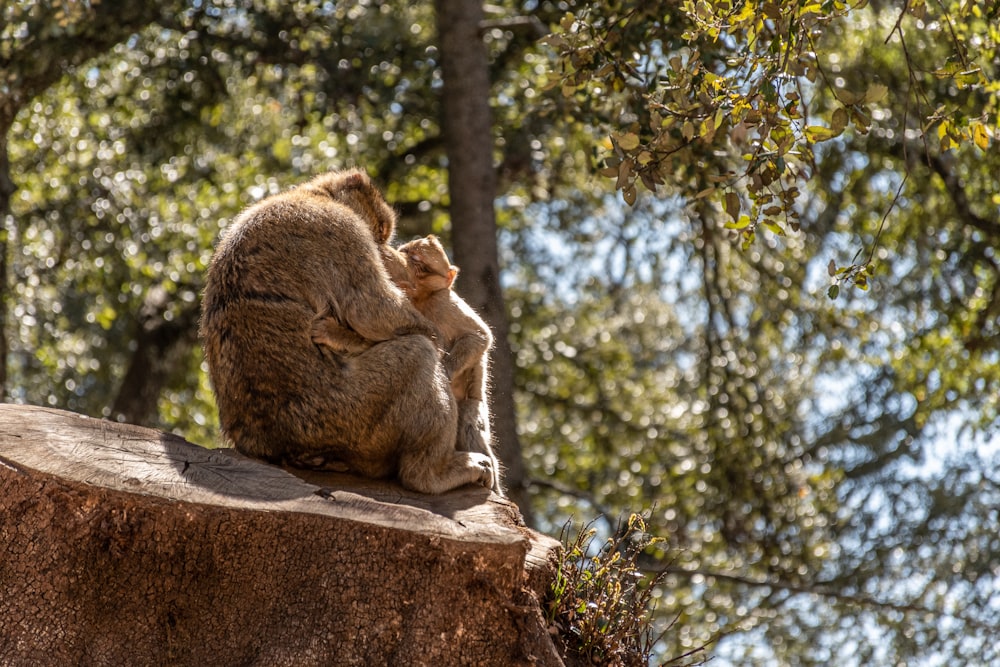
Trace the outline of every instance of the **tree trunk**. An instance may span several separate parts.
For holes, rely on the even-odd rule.
[[[9,122],[7,118],[0,116],[0,402],[6,399],[8,367],[8,356],[9,348],[7,326],[11,283],[8,273],[9,238],[12,208],[11,201],[16,189],[11,178],[7,138],[9,130]]]
[[[479,0],[435,0],[443,77],[442,123],[448,160],[450,206],[454,260],[463,269],[457,290],[481,314],[492,329],[495,342],[491,357],[493,434],[498,456],[506,467],[505,480],[510,495],[530,523],[532,519],[525,487],[525,474],[514,403],[514,363],[508,340],[509,326],[499,279],[499,263],[494,202],[496,191],[496,171],[493,162],[493,139],[490,98],[489,60],[479,29],[483,14]]]
[[[109,49],[163,16],[177,15],[185,4],[179,0],[166,0],[154,3],[143,0],[129,0],[117,2],[70,3],[71,7],[58,3],[38,3],[29,7],[26,2],[11,10],[11,17],[24,22],[0,58],[0,76],[4,89],[0,96],[0,282],[0,401],[6,396],[8,343],[6,327],[11,280],[8,275],[8,223],[15,186],[10,176],[8,145],[9,132],[17,114],[37,96],[65,75],[66,71]]]
[[[206,450],[167,433],[41,408],[0,404],[0,665],[560,665],[538,603],[552,578],[557,543],[522,526],[512,505],[480,488],[469,487],[436,497],[408,492],[397,485],[329,473],[293,474],[225,450]]]
[[[151,425],[157,421],[159,398],[165,386],[178,369],[179,364],[190,352],[197,338],[197,323],[200,310],[197,302],[185,306],[178,315],[168,320],[166,314],[171,308],[170,296],[166,290],[158,286],[148,291],[138,317],[137,330],[135,337],[136,345],[118,393],[113,404],[110,417],[114,420],[136,424]]]

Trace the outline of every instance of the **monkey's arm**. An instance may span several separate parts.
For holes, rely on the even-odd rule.
[[[324,231],[325,254],[317,255],[322,261],[315,266],[315,279],[308,287],[310,301],[315,313],[332,317],[340,324],[364,339],[375,343],[387,341],[408,334],[421,334],[436,342],[437,328],[413,308],[405,294],[391,282],[384,260],[396,256],[388,246],[381,248],[373,238],[366,222],[344,206],[331,204],[322,212],[330,227]]]
[[[391,283],[385,269],[373,263],[367,267],[359,267],[358,271],[368,275],[357,275],[353,277],[352,293],[345,298],[339,299],[336,309],[344,323],[363,338],[372,341],[385,341],[404,335],[423,335],[436,343],[439,338],[438,328],[415,309],[402,291]]]
[[[467,371],[477,365],[489,349],[491,342],[489,335],[485,332],[477,330],[460,336],[456,338],[446,353],[442,361],[445,370],[450,378],[454,378],[460,374]]]

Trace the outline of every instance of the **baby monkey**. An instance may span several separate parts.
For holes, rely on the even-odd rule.
[[[442,336],[440,343],[444,356],[442,362],[452,381],[452,390],[457,400],[473,399],[480,401],[485,400],[487,371],[486,367],[487,353],[492,344],[492,335],[488,326],[472,308],[452,290],[459,268],[451,264],[443,246],[434,235],[408,242],[399,248],[399,253],[405,258],[411,285],[402,284],[401,288],[406,292],[415,308],[437,326]]]
[[[452,392],[458,403],[458,432],[456,444],[458,450],[485,454],[491,458],[495,472],[501,470],[490,443],[490,424],[488,405],[488,352],[492,344],[492,335],[488,326],[476,312],[452,290],[459,268],[451,264],[443,246],[434,234],[409,242],[395,249],[387,245],[380,247],[381,258],[392,280],[409,298],[413,306],[439,330],[438,345],[442,354],[442,364],[450,379]],[[347,328],[337,331],[327,327],[322,337],[314,336],[314,341],[345,353],[359,353],[374,344]],[[498,473],[494,475],[493,491],[502,494]]]

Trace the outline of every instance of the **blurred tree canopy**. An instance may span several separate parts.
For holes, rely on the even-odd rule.
[[[539,526],[555,533],[566,520],[600,517],[609,532],[623,513],[642,510],[664,541],[645,566],[670,573],[656,595],[665,628],[660,648],[664,660],[709,642],[719,664],[987,664],[1000,659],[994,636],[1000,620],[1000,215],[998,132],[1000,3],[951,0],[900,3],[827,0],[616,2],[573,3],[531,0],[487,5],[479,29],[490,67],[492,132],[464,149],[492,154],[502,305],[510,325],[516,435],[525,465],[512,479]],[[472,237],[466,220],[451,219],[441,46],[434,3],[213,0],[98,3],[6,1],[0,25],[0,272],[4,279],[4,388],[9,399],[160,426],[207,445],[217,441],[217,418],[195,334],[201,279],[219,233],[242,206],[323,170],[360,164],[374,176],[401,213],[401,238],[434,231],[462,248]],[[468,253],[459,284],[481,292],[480,259]]]

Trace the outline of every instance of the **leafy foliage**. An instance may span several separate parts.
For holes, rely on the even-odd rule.
[[[108,345],[108,341],[129,341],[148,289],[157,285],[171,296],[167,319],[180,318],[184,309],[197,309],[202,277],[215,240],[226,221],[249,202],[325,168],[359,161],[351,155],[374,154],[373,141],[387,156],[398,142],[367,120],[413,83],[394,84],[398,70],[388,63],[369,65],[386,71],[382,82],[331,80],[332,75],[367,67],[359,56],[346,63],[328,48],[335,39],[349,50],[351,22],[343,9],[333,16],[316,14],[305,27],[292,15],[249,12],[247,22],[219,22],[213,6],[200,5],[91,61],[86,68],[59,82],[14,120],[10,155],[17,167],[18,195],[13,203],[20,251],[13,258],[15,321],[19,323],[12,375],[15,400],[37,401],[110,417],[115,392],[130,357],[127,345]],[[215,440],[216,416],[203,369],[197,361],[178,365],[170,394],[160,401],[165,411],[158,423],[183,432],[198,442]],[[404,33],[427,8],[401,13],[354,8],[353,19],[364,16],[373,29]],[[349,95],[358,104],[335,116],[317,113],[328,96],[337,97],[349,84],[359,87]],[[380,114],[393,126],[420,122],[412,113]],[[332,35],[317,27],[339,16],[347,35]],[[417,176],[418,198],[442,196]],[[409,197],[408,177],[394,186],[396,201]],[[66,289],[92,298],[65,303]],[[279,20],[287,22],[289,33],[269,34]],[[410,140],[424,130],[403,128],[397,134]]]
[[[482,32],[492,54],[495,133],[470,150],[492,149],[501,178],[497,206],[520,430],[534,512],[546,530],[597,516],[594,535],[618,536],[616,518],[642,507],[651,530],[666,536],[629,561],[663,577],[628,591],[657,599],[653,625],[670,628],[654,646],[654,660],[685,654],[720,636],[713,658],[721,664],[983,664],[998,659],[991,635],[998,618],[997,444],[1000,426],[1000,205],[997,193],[998,4],[969,2],[794,2],[534,3],[492,5]],[[404,217],[401,235],[461,233],[442,211],[448,199],[440,134],[440,72],[430,3],[217,2],[164,3],[137,29],[95,16],[105,3],[9,3],[0,46],[6,85],[28,97],[2,96],[1,113],[22,103],[4,138],[15,192],[5,219],[11,312],[8,391],[13,399],[109,416],[131,367],[152,294],[168,295],[160,320],[180,323],[195,309],[214,239],[241,207],[321,169],[362,164],[382,183]],[[218,439],[215,413],[197,345],[179,350],[151,422],[207,444]],[[583,555],[576,576],[611,556],[576,540]],[[95,30],[114,46],[92,52]]]
[[[987,151],[994,129],[986,120],[997,115],[996,88],[982,69],[996,53],[996,28],[988,20],[997,12],[973,3],[905,3],[893,24],[880,20],[888,11],[861,14],[868,1],[776,2],[686,0],[665,13],[660,6],[617,2],[582,4],[577,13],[567,12],[546,42],[557,52],[558,62],[549,83],[611,127],[601,174],[612,178],[628,204],[635,204],[639,182],[651,191],[678,178],[693,198],[710,197],[726,214],[725,228],[736,231],[746,251],[761,230],[780,236],[800,229],[801,185],[816,176],[818,146],[850,132],[862,137],[869,134],[875,121],[896,118],[897,133],[937,133],[942,151],[965,142]],[[889,95],[891,85],[876,73],[855,81],[839,76],[842,59],[851,52],[837,44],[842,34],[887,26],[885,43],[872,54],[866,46],[858,55],[904,58],[905,79],[891,89],[905,92],[903,99]],[[844,281],[866,290],[873,268],[870,260],[834,268],[833,299]],[[935,104],[945,90],[955,90],[948,103]]]
[[[597,531],[589,525],[585,526],[572,538],[567,535],[568,523],[563,530],[564,549],[547,605],[548,620],[558,633],[568,655],[584,664],[597,664],[616,667],[648,665],[654,654],[653,649],[658,637],[654,635],[652,610],[657,583],[666,575],[660,572],[647,579],[641,568],[640,560],[644,551],[660,541],[648,533],[642,516],[634,515],[598,548],[596,544]],[[701,664],[696,660],[703,655],[700,649],[660,664]]]

